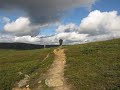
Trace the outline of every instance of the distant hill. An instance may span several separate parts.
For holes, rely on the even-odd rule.
[[[23,50],[30,49],[39,49],[44,48],[44,45],[38,45],[34,44],[22,43],[0,43],[0,49],[19,49]],[[59,45],[46,45],[45,47],[47,48],[56,47]]]

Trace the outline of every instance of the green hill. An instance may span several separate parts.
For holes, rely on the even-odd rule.
[[[105,41],[101,42],[97,42],[86,44],[78,45],[68,46],[64,47],[66,48],[67,62],[67,66],[65,72],[65,76],[70,83],[72,84],[73,88],[72,90],[120,90],[120,39],[116,39],[114,40]]]
[[[99,42],[96,42],[78,45],[64,46],[66,57],[67,57],[65,70],[64,75],[67,81],[70,85],[72,89],[70,90],[120,90],[120,39],[116,39],[112,40]],[[40,77],[46,73],[46,71],[51,67],[49,67],[53,62],[54,58],[54,54],[52,53],[54,48],[49,48],[51,49],[45,49],[25,50],[14,50],[0,49],[0,90],[11,90],[13,86],[14,88],[15,83],[19,81],[24,78],[25,74],[30,76],[30,83],[29,81],[30,88],[34,88],[35,84],[36,79]],[[52,89],[45,86],[45,90],[49,90]],[[45,58],[48,54],[49,52],[49,57],[45,59]]]

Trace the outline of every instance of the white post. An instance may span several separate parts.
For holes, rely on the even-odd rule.
[[[44,45],[44,50],[46,47],[46,45]]]

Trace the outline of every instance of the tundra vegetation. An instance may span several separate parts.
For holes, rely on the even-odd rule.
[[[115,40],[111,40],[99,42],[95,42],[77,45],[73,45],[63,46],[66,56],[66,62],[64,74],[64,77],[72,89],[70,90],[120,90],[120,39],[113,39]],[[46,49],[26,50],[11,50],[1,49],[0,52],[0,90],[11,90],[12,87],[14,87],[15,83],[20,80],[23,79],[25,74],[30,76],[30,82],[29,84],[33,89],[36,84],[34,84],[34,81],[38,78],[44,75],[48,70],[52,64],[54,59],[53,48],[49,48],[51,49]],[[44,83],[42,81],[44,88],[45,86],[45,90],[50,90],[50,88],[46,87]],[[48,54],[49,52],[49,57],[45,59],[44,59]]]
[[[67,66],[65,72],[65,76],[70,83],[72,84],[73,88],[72,90],[120,90],[120,39],[114,39],[116,40],[111,40],[107,41],[97,42],[85,44],[79,45],[68,46],[64,47],[68,50],[66,50],[67,62]]]
[[[15,83],[20,80],[24,78],[24,75],[28,75],[32,78],[37,78],[41,74],[47,71],[47,70],[51,64],[53,60],[53,55],[52,53],[53,49],[44,49],[28,50],[11,50],[1,49],[0,52],[0,90],[11,90],[12,87],[14,87]],[[48,57],[45,61],[44,59],[47,55],[49,52],[49,59]],[[39,70],[39,72],[37,75],[37,71]]]

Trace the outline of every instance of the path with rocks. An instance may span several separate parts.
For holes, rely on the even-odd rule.
[[[53,50],[55,57],[54,55],[54,60],[47,73],[45,74],[44,74],[43,78],[46,86],[47,85],[50,89],[51,90],[70,90],[70,86],[68,85],[67,85],[64,75],[64,70],[66,62],[66,57],[64,51],[64,49],[58,48],[59,49],[54,49],[54,52]],[[36,88],[31,89],[32,90],[45,90],[43,86],[41,85],[41,81],[39,81],[37,86],[34,87]],[[21,88],[23,89],[19,88],[14,88],[11,90],[30,90],[29,88]],[[48,88],[47,90],[49,90]],[[48,59],[48,56],[47,57]]]
[[[45,84],[49,87],[53,87],[54,90],[70,90],[68,84],[67,86],[66,81],[64,77],[64,70],[66,62],[66,57],[64,51],[64,49],[61,49],[59,48],[54,50],[55,58],[54,62],[53,63],[48,71],[47,77],[45,81]]]

